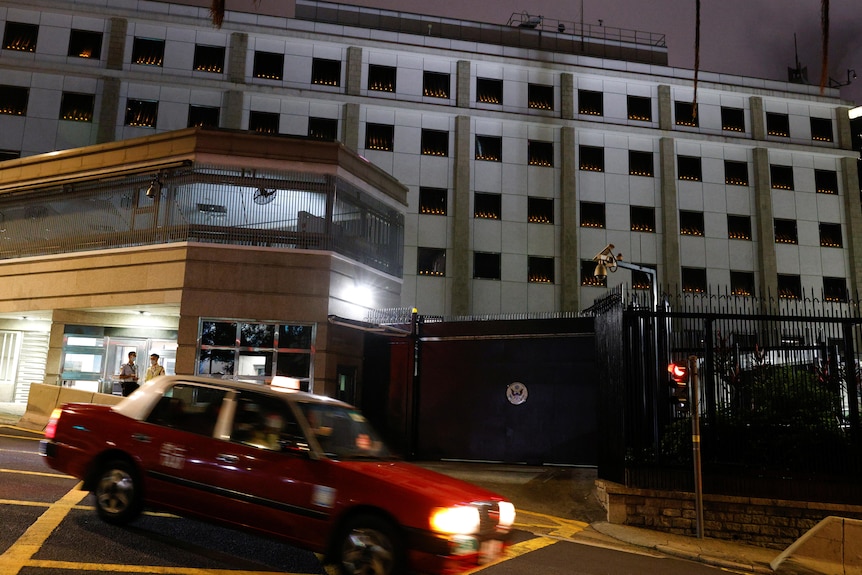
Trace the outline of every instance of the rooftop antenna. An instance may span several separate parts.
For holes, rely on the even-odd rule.
[[[797,38],[795,32],[794,35],[795,68],[788,67],[788,82],[802,84],[808,84],[807,67],[802,67],[798,57]]]

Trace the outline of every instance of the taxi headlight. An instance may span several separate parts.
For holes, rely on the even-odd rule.
[[[432,529],[437,532],[449,534],[470,534],[478,532],[480,525],[480,517],[478,509],[474,507],[462,506],[463,507],[440,508],[433,511],[430,518],[430,525]]]
[[[516,514],[514,505],[512,503],[505,501],[501,501],[498,503],[499,513],[499,524],[507,528],[511,527],[515,520]]]

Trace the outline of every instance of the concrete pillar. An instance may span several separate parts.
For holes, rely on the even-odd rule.
[[[845,157],[840,160],[843,179],[843,186],[847,229],[845,236],[847,240],[847,248],[849,253],[848,284],[848,289],[853,296],[862,291],[862,205],[860,205],[860,184],[856,157]]]
[[[764,148],[755,148],[753,152],[754,188],[756,219],[755,225],[757,229],[756,240],[758,244],[758,255],[760,290],[761,296],[771,296],[777,299],[777,264],[775,250],[774,223],[772,204],[770,170],[768,150]]]
[[[461,60],[457,64],[456,87],[456,106],[463,108],[470,108],[471,71],[471,67],[470,62]]]
[[[841,149],[852,150],[852,133],[849,116],[850,108],[843,107],[836,109],[837,121],[837,134],[836,141]]]
[[[658,278],[659,283],[665,284],[669,291],[682,290],[679,238],[679,219],[676,182],[676,170],[675,143],[673,138],[663,137],[660,141],[660,155],[659,159],[660,167],[661,218],[662,226],[663,272]]]
[[[362,48],[353,46],[349,46],[347,50],[346,88],[346,94],[359,97],[361,88],[362,68]]]
[[[561,101],[560,106],[562,119],[570,120],[575,118],[574,87],[574,75],[570,73],[561,73]]]
[[[560,310],[566,312],[575,312],[580,310],[580,274],[578,204],[576,179],[577,169],[575,148],[576,136],[574,127],[562,127],[561,132],[561,142],[560,227],[561,248],[560,255],[561,293]]]
[[[235,32],[231,34],[228,52],[228,61],[227,65],[228,81],[239,84],[244,84],[246,75],[246,66],[248,47],[248,34]]]
[[[120,18],[111,18],[110,23],[110,29],[108,41],[106,68],[113,70],[122,70],[125,58],[125,49],[128,23],[126,19]]]
[[[455,120],[455,145],[452,218],[453,218],[452,259],[451,269],[447,264],[447,274],[452,278],[450,295],[451,307],[450,313],[454,315],[468,315],[471,311],[471,296],[472,290],[471,271],[472,265],[471,234],[473,221],[471,207],[472,203],[471,199],[472,191],[470,170],[472,157],[471,117],[467,116],[457,116]]]
[[[115,141],[117,136],[117,121],[122,109],[120,105],[120,92],[121,82],[119,78],[109,78],[107,77],[102,79],[103,86],[102,90],[96,139],[98,143],[105,143]]]
[[[244,93],[239,90],[229,90],[224,95],[224,112],[220,121],[222,127],[232,129],[242,129],[242,125],[244,104]]]
[[[666,85],[658,85],[658,115],[659,129],[669,131],[673,129],[672,105],[670,86]]]
[[[359,137],[359,125],[360,105],[353,103],[347,103],[343,105],[342,122],[342,141],[345,147],[353,151],[358,151],[360,146]]]
[[[766,138],[765,117],[762,97],[752,96],[749,100],[751,128],[752,138],[755,140],[765,140]]]

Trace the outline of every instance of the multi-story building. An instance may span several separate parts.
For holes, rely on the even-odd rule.
[[[526,17],[495,25],[363,8],[311,0],[280,3],[275,13],[265,13],[267,5],[235,5],[220,28],[213,27],[206,2],[35,0],[27,5],[0,2],[3,37],[0,56],[0,159],[13,159],[200,126],[338,140],[408,188],[402,277],[398,277],[401,306],[436,315],[526,314],[579,311],[611,285],[625,282],[647,290],[653,274],[623,272],[594,278],[594,256],[609,244],[628,261],[655,269],[658,283],[685,292],[721,291],[800,298],[809,293],[838,302],[862,286],[862,213],[848,111],[837,90],[801,84],[700,72],[696,87],[693,71],[667,67],[667,52],[661,35]]]

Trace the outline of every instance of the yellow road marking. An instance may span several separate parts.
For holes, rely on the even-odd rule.
[[[510,545],[499,559],[480,566],[478,566],[463,572],[463,575],[467,575],[481,571],[487,568],[543,548],[559,542],[557,540],[544,537],[536,537],[536,538]]]
[[[0,424],[0,428],[6,428],[24,432],[32,433],[40,436],[36,439],[41,439],[44,434],[44,430],[36,430],[17,426],[5,424]],[[19,436],[9,436],[11,437],[22,438]]]
[[[519,512],[519,518],[526,516],[532,516],[541,518],[544,522],[516,522],[514,526],[528,531],[532,528],[548,529],[551,531],[546,535],[563,538],[569,538],[582,531],[590,525],[585,522],[566,519],[528,511]]]
[[[282,575],[309,575],[307,574],[285,574],[275,571],[247,571],[231,569],[209,569],[181,567],[113,564],[93,563],[81,563],[60,561],[38,560],[32,560],[27,563],[27,567],[50,569],[62,569],[77,572],[88,571],[101,572],[143,573],[161,575],[213,575],[221,573],[233,575],[271,575],[276,572]]]
[[[45,472],[30,471],[10,469],[0,468],[0,473],[9,473],[16,474],[33,475],[47,477],[58,478],[75,479],[70,476],[65,474],[61,474]]]

